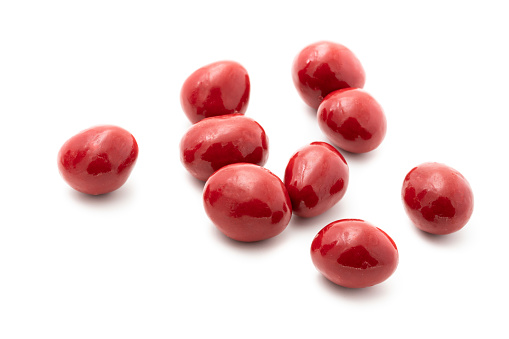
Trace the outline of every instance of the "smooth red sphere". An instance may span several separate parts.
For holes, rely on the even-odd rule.
[[[473,210],[473,192],[468,182],[460,172],[444,164],[429,162],[420,165],[412,169],[406,176],[403,183],[402,192],[402,199],[407,214],[410,218],[414,225],[423,231],[434,234],[449,234],[457,231],[464,227],[471,217]]]
[[[338,285],[351,288],[363,288],[378,284],[389,278],[397,268],[399,257],[398,251],[395,243],[385,232],[365,221],[358,219],[343,219],[331,223],[318,232],[311,245],[311,257],[314,265],[327,279]]]
[[[180,147],[180,155],[181,161],[187,170],[195,177],[200,180],[205,181],[217,170],[227,165],[235,163],[252,163],[262,166],[266,163],[268,156],[268,139],[263,128],[255,120],[240,114],[227,115],[207,118],[191,126],[181,140]]]
[[[314,142],[302,148],[292,156],[286,168],[284,181],[292,203],[293,214],[303,217],[312,217],[320,214],[326,211],[336,204],[344,195],[348,186],[349,174],[349,169],[345,159],[334,147],[324,142]]]
[[[205,66],[197,70],[186,79],[182,87],[180,95],[181,105],[185,113],[191,122],[195,123],[205,118],[215,116],[236,113],[244,114],[248,105],[250,93],[250,80],[246,69],[238,63],[233,61],[220,61]]]
[[[293,63],[292,72],[292,78],[298,92],[306,104],[316,109],[324,98],[330,93],[337,90],[345,88],[363,88],[365,81],[365,72],[360,62],[357,58],[349,49],[342,45],[337,43],[326,41],[322,41],[310,45],[306,47],[298,54]]]
[[[227,236],[238,241],[251,242],[267,239],[280,234],[287,226],[291,218],[292,212],[291,202],[285,187],[279,178],[265,168],[252,164],[233,164],[224,167],[213,174],[205,184],[203,198],[206,213],[219,230]]]
[[[108,193],[121,187],[127,180],[136,162],[138,154],[138,146],[134,137],[128,131],[116,126],[104,125],[90,128],[77,134],[64,143],[58,154],[58,168],[65,181],[73,188],[81,192],[93,195]]]
[[[386,134],[387,124],[384,112],[382,108],[372,96],[363,90],[359,89],[343,89],[329,94],[323,101],[318,109],[318,123],[321,129],[334,145],[349,152],[356,153],[363,153],[371,151],[377,148],[383,140]]]

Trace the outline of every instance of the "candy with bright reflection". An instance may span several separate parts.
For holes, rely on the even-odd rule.
[[[378,147],[384,139],[386,132],[387,124],[384,112],[382,108],[376,100],[369,94],[363,90],[359,89],[344,89],[333,92],[327,96],[319,106],[317,115],[319,127],[331,141],[333,144],[342,149],[354,153],[363,153],[371,151]]]
[[[279,178],[265,168],[252,164],[233,164],[224,167],[216,172],[209,178],[204,187],[203,200],[206,213],[211,220],[222,233],[235,240],[246,242],[252,242],[271,238],[281,233],[287,226],[291,218],[292,212],[291,202],[285,187]]]
[[[330,93],[337,90],[345,88],[363,88],[365,81],[365,73],[360,62],[354,54],[347,48],[340,44],[328,41],[322,41],[312,44],[306,47],[298,54],[293,63],[292,72],[292,76],[294,84],[299,94],[306,104],[316,109],[324,98]]]
[[[118,189],[126,182],[136,162],[138,154],[138,146],[134,137],[126,130],[116,126],[104,125],[90,128],[77,134],[64,143],[58,154],[58,167],[61,174],[67,183],[76,190],[87,194],[96,195],[107,193]]]
[[[349,169],[345,159],[336,149],[327,143],[323,142],[314,142],[302,148],[292,156],[286,168],[284,180],[286,186],[292,203],[293,212],[297,215],[303,217],[312,217],[321,214],[329,209],[342,199],[347,189],[349,177]]]
[[[180,160],[190,174],[200,180],[205,181],[217,170],[227,165],[235,163],[252,163],[262,166],[266,163],[268,156],[268,139],[263,128],[255,120],[240,114],[231,114],[204,119],[191,126],[180,141]]]
[[[180,98],[182,108],[185,113],[191,122],[195,123],[205,118],[215,116],[236,113],[244,114],[248,105],[250,93],[250,80],[246,69],[238,63],[233,61],[218,61],[200,68],[191,74],[185,81],[181,89]]]
[[[473,192],[468,182],[462,174],[456,170],[446,165],[432,162],[428,162],[420,165],[412,169],[405,177],[401,193],[404,206],[407,214],[416,227],[426,232],[434,234],[449,234],[458,231],[466,225],[472,215],[473,209]]]
[[[399,256],[395,242],[385,232],[365,221],[358,219],[342,219],[331,223],[318,232],[311,244],[311,256],[313,264],[327,279],[338,285],[351,288],[360,288],[372,286],[381,283],[390,277],[397,268]]]

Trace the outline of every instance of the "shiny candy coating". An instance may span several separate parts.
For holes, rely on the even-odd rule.
[[[267,239],[280,234],[287,226],[291,218],[292,212],[291,202],[285,187],[279,178],[263,167],[251,164],[233,164],[224,167],[213,174],[205,184],[203,196],[204,205],[206,213],[219,230],[227,236],[238,241],[251,242]]]
[[[318,232],[311,244],[311,257],[314,265],[327,279],[341,286],[352,288],[360,288],[372,286],[381,283],[391,276],[396,269],[398,264],[399,256],[396,244],[385,232],[365,221],[358,219],[342,219],[331,223]]]
[[[246,69],[238,63],[233,61],[219,61],[200,68],[190,75],[185,81],[181,89],[180,98],[182,108],[185,113],[191,122],[195,123],[205,118],[215,116],[236,113],[244,114],[248,105],[250,93],[250,80]]]
[[[266,163],[268,156],[268,139],[263,128],[255,120],[240,114],[227,115],[207,118],[191,126],[181,140],[180,147],[180,155],[181,161],[187,170],[195,177],[200,180],[205,181],[217,170],[227,165],[235,163],[252,163],[262,166]]]
[[[349,174],[349,169],[345,159],[334,147],[324,142],[314,142],[302,148],[292,156],[286,168],[284,180],[287,189],[292,203],[293,212],[297,215],[303,217],[312,217],[321,214],[336,204],[344,195],[348,186]]]
[[[407,214],[410,218],[414,225],[423,231],[434,234],[449,234],[457,231],[464,227],[469,220],[473,211],[473,192],[467,180],[456,170],[443,164],[428,162],[420,165],[411,170],[406,176],[404,180],[401,194],[404,206]]]
[[[58,167],[61,174],[67,183],[76,190],[87,194],[96,195],[107,193],[120,188],[127,180],[136,162],[138,154],[138,146],[136,140],[128,131],[116,126],[105,125],[90,128],[77,134],[64,143],[58,154]]]
[[[292,72],[292,76],[294,84],[298,92],[306,104],[316,109],[324,98],[330,93],[337,90],[345,88],[363,88],[365,81],[365,73],[360,62],[354,54],[346,47],[337,43],[326,41],[320,41],[306,47],[298,54],[293,63]]]
[[[340,148],[353,153],[363,153],[371,151],[378,147],[385,137],[387,126],[385,115],[382,108],[372,96],[363,90],[359,89],[343,89],[329,94],[323,101],[319,107],[317,117],[320,128],[331,141],[335,145]]]

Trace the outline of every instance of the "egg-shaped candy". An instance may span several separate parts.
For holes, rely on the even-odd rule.
[[[293,212],[297,215],[303,217],[312,217],[320,214],[328,210],[343,198],[347,189],[349,177],[349,169],[346,160],[334,147],[327,143],[323,142],[314,142],[302,148],[292,156],[286,167],[284,181],[288,191],[292,204]]]
[[[240,114],[234,114],[207,118],[191,126],[181,139],[180,146],[180,160],[189,173],[199,180],[205,181],[217,170],[227,165],[235,163],[252,163],[262,166],[266,163],[268,156],[268,138],[262,126],[252,119]]]
[[[58,168],[65,181],[73,188],[81,192],[93,195],[105,194],[121,187],[127,180],[136,162],[138,154],[138,145],[132,134],[120,127],[109,125],[103,125],[87,129],[77,134],[65,142],[58,153]]]
[[[284,185],[278,177],[265,168],[252,164],[241,163],[225,166],[213,174],[206,182],[203,193],[203,201],[206,214],[220,231],[227,236],[238,241],[249,242],[264,240],[278,235],[287,227],[292,215],[291,201]]]
[[[433,162],[428,162],[420,165],[412,169],[406,176],[403,183],[401,194],[405,210],[407,214],[415,226],[423,231],[434,234],[449,234],[458,231],[466,225],[470,218],[473,212],[473,193],[469,183],[461,173],[447,165]]]
[[[185,81],[181,89],[180,98],[182,108],[190,121],[195,123],[205,118],[209,117],[235,113],[244,114],[248,106],[250,94],[250,81],[249,76],[245,68],[235,61],[218,61],[200,68],[191,74]]]
[[[333,222],[321,229],[312,241],[311,250],[312,261],[315,266],[327,279],[340,286],[352,288],[363,288],[378,284],[389,278],[397,268],[399,257],[398,251],[395,243],[387,233],[367,222],[359,219],[341,219]]]

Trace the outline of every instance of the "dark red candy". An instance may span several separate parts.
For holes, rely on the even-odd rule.
[[[138,154],[138,146],[134,137],[127,131],[119,127],[107,125],[94,127],[83,131],[74,136],[64,143],[58,154],[58,167],[61,174],[67,183],[76,190],[87,194],[96,195],[107,193],[120,188],[127,180],[135,164]]]
[[[395,243],[385,232],[365,221],[358,219],[343,219],[331,223],[318,232],[311,244],[311,258],[316,268],[328,279],[338,285],[351,288],[361,288],[376,285],[388,279],[397,268],[399,257],[398,251]]]
[[[327,143],[323,142],[314,142],[302,148],[292,156],[286,168],[284,180],[286,186],[292,203],[293,211],[296,215],[303,217],[312,217],[321,214],[336,204],[344,195],[348,186],[349,174],[349,169],[345,159],[336,149]]]
[[[195,123],[205,118],[215,116],[236,113],[244,114],[248,105],[250,93],[250,80],[246,69],[238,63],[233,61],[219,61],[200,68],[190,75],[185,81],[182,87],[180,95],[181,105],[185,113],[191,122]]]
[[[219,230],[227,236],[238,241],[251,242],[267,239],[280,234],[287,226],[291,218],[292,212],[291,202],[285,187],[279,178],[263,167],[251,164],[234,164],[223,167],[213,174],[205,184],[203,196],[203,200],[206,213]]]
[[[326,41],[322,41],[310,45],[306,47],[298,54],[293,63],[292,74],[293,80],[298,92],[306,104],[316,109],[324,98],[330,93],[339,89],[355,87],[356,88],[363,88],[365,81],[365,74],[362,65],[355,55],[346,47],[337,43]]]
[[[181,161],[187,170],[195,177],[200,180],[205,181],[217,170],[227,165],[235,163],[252,163],[262,166],[266,163],[268,156],[268,139],[263,128],[255,120],[240,114],[232,114],[205,119],[191,126],[181,140],[180,147],[180,155]]]
[[[469,220],[473,211],[473,193],[467,180],[456,170],[443,164],[428,162],[420,165],[411,170],[406,176],[404,180],[401,194],[404,206],[407,214],[416,227],[426,232],[434,234],[449,234],[457,231],[464,227]]]

